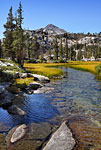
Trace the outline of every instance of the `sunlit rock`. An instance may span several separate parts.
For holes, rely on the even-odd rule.
[[[39,81],[45,83],[51,82],[49,81],[51,80],[47,77],[41,75],[33,74],[34,79],[35,81]]]
[[[45,148],[42,149],[45,150],[72,150],[75,144],[75,140],[73,139],[72,134],[69,128],[67,127],[66,122],[63,122],[59,129],[54,133],[49,141],[45,147]]]

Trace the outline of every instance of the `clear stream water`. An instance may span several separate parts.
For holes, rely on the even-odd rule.
[[[73,69],[62,67],[61,69],[63,70],[66,77],[60,80],[57,80],[48,84],[48,86],[54,88],[50,93],[44,94],[37,94],[29,95],[25,94],[23,98],[21,100],[13,102],[16,104],[26,112],[26,115],[23,117],[21,117],[9,114],[7,111],[0,108],[0,123],[11,128],[16,125],[24,123],[28,124],[33,123],[31,122],[42,124],[40,123],[46,122],[55,124],[57,122],[58,118],[62,120],[66,119],[68,120],[68,124],[72,131],[73,131],[76,138],[79,144],[77,145],[80,145],[74,149],[78,149],[82,150],[82,146],[92,150],[100,150],[101,142],[101,89],[101,82],[97,81],[94,76],[93,74]],[[93,137],[93,131],[95,130],[97,134]],[[94,144],[94,141],[95,137],[96,139]],[[2,130],[4,129],[0,130],[0,131],[4,131]],[[95,149],[92,148],[94,147]]]

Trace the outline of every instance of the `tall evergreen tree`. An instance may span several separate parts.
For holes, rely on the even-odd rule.
[[[64,50],[66,61],[68,58],[68,42],[66,37],[66,40]]]
[[[81,60],[83,55],[82,54],[81,48],[78,52],[77,59],[78,60],[80,61]]]
[[[57,62],[59,53],[58,47],[58,43],[57,38],[56,36],[53,44],[54,50],[55,59]]]
[[[22,7],[21,0],[19,4],[19,9],[17,11],[18,16],[17,19],[17,25],[20,30],[22,30],[23,19],[24,19],[22,16]]]
[[[5,25],[4,26],[5,30],[4,34],[5,38],[4,39],[4,43],[6,51],[5,52],[7,57],[11,57],[12,60],[14,60],[14,55],[15,51],[14,53],[12,44],[14,39],[13,38],[13,34],[15,27],[14,20],[12,12],[12,6],[9,10],[7,21]]]
[[[15,19],[16,21],[16,29],[14,34],[15,40],[13,44],[14,45],[14,49],[16,49],[16,55],[17,61],[22,67],[24,63],[25,51],[24,53],[25,47],[25,38],[24,31],[22,27],[23,20],[22,13],[22,5],[20,1],[19,7],[17,11],[17,15]]]
[[[49,60],[51,60],[51,56],[52,52],[51,53],[51,48],[49,46],[48,51],[47,53],[49,57]]]
[[[30,38],[30,36],[27,32],[26,37],[26,42],[25,40],[26,46],[26,56],[30,62],[31,56],[31,52],[32,54],[31,49],[31,43],[32,45]]]
[[[62,39],[61,40],[59,47],[59,52],[60,60],[63,60],[63,50]]]
[[[35,59],[35,60],[39,58],[39,53],[40,45],[37,41],[37,36],[34,36],[33,42],[32,43],[33,55],[33,59]]]
[[[70,60],[76,60],[76,52],[74,50],[74,46],[71,46],[70,51]]]

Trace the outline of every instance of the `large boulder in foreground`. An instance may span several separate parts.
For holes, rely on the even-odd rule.
[[[20,125],[19,127],[17,127],[12,136],[10,141],[12,142],[10,143],[14,143],[21,139],[23,136],[24,138],[24,134],[25,136],[27,126],[24,124]]]
[[[7,111],[12,114],[17,115],[24,116],[26,113],[20,108],[15,105],[13,105],[9,107]]]
[[[75,144],[75,140],[73,139],[72,134],[69,128],[67,127],[66,122],[63,122],[59,129],[53,134],[51,138],[47,144],[43,149],[44,150],[72,150]]]

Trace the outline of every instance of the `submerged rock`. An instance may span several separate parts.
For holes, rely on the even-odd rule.
[[[5,150],[6,149],[5,140],[5,134],[1,134],[0,132],[0,150]]]
[[[37,89],[42,87],[43,85],[39,83],[35,82],[32,82],[32,84],[31,82],[25,90],[26,93],[29,94],[33,94],[35,89],[36,91]]]
[[[0,106],[3,107],[9,107],[7,106],[11,105],[12,102],[14,98],[14,95],[6,90],[2,90],[2,92],[0,94]]]
[[[22,125],[21,125],[18,127],[17,127],[12,136],[10,141],[12,142],[10,143],[14,143],[21,139],[24,135],[25,135],[27,126],[24,124]]]
[[[73,139],[72,134],[69,128],[67,127],[66,122],[63,122],[59,129],[53,134],[51,138],[47,144],[43,149],[44,150],[72,150],[75,144],[75,140]]]
[[[24,116],[26,113],[20,108],[15,105],[13,105],[8,108],[8,112],[15,115],[19,115]]]
[[[18,127],[15,127],[9,131],[6,137],[7,149],[8,150],[8,149],[11,150],[36,150],[41,149],[42,146],[45,140],[50,134],[52,129],[52,125],[51,125],[48,123],[31,123],[31,124],[26,127],[28,128],[25,128],[25,134],[22,138],[17,141],[13,143],[11,143],[11,140],[12,136],[17,128]]]
[[[42,84],[35,82],[33,82],[29,84],[28,87],[29,88],[34,90],[38,90],[37,89],[42,87]]]

